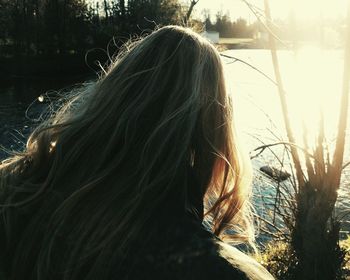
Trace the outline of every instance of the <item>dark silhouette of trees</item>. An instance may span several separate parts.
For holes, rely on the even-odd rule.
[[[0,8],[0,38],[3,46],[10,45],[12,50],[12,55],[36,55],[46,53],[53,54],[58,53],[63,54],[73,49],[77,49],[77,42],[81,40],[82,34],[86,34],[88,21],[87,19],[88,9],[85,1],[76,0],[2,0]],[[4,51],[10,53],[10,47]]]
[[[62,54],[79,51],[83,48],[82,44],[86,39],[89,30],[88,23],[89,25],[88,8],[85,1],[75,0],[51,0],[43,2],[43,13],[41,22],[43,25],[41,46],[38,46],[42,51],[51,54],[57,53]]]
[[[216,18],[215,23],[212,23],[209,11],[204,11],[204,26],[207,31],[219,31],[220,37],[229,38],[233,37],[240,38],[250,38],[254,37],[254,35],[258,30],[258,25],[254,23],[249,25],[245,19],[240,18],[235,21],[231,21],[230,17],[226,14],[220,11],[216,14]]]
[[[228,15],[221,13],[223,12],[218,12],[216,16],[216,20],[215,27],[218,32],[219,32],[221,38],[222,37],[233,37],[232,23]]]
[[[173,24],[182,24],[186,14],[181,5],[179,0],[102,0],[98,1],[76,0],[0,0],[0,56],[7,55],[11,56],[18,55],[28,56],[37,55],[64,55],[84,52],[93,47],[100,47],[105,48],[112,36],[129,37],[130,34],[139,34],[148,29],[154,29],[156,25]]]
[[[45,0],[0,0],[0,72],[5,74],[0,77],[22,76],[61,75],[80,74],[84,71],[88,71],[92,66],[95,70],[96,60],[103,64],[109,59],[104,50],[109,47],[110,53],[118,50],[122,42],[135,35],[145,34],[158,26],[169,24],[178,24],[183,25],[185,17],[188,25],[198,25],[198,22],[189,18],[195,4],[199,0],[188,0],[189,7],[179,0]],[[114,41],[118,44],[109,44]],[[85,54],[89,55],[85,60]]]
[[[10,14],[8,13],[9,9],[10,11],[11,1],[7,0],[4,0],[0,1],[0,45],[2,45],[6,44],[7,40],[9,37],[9,30],[10,26],[11,18]]]
[[[204,27],[206,31],[216,31],[215,26],[212,22],[210,15],[210,11],[207,9],[206,8],[203,12],[204,18]]]
[[[172,24],[181,24],[182,18],[181,11],[181,7],[178,0],[130,0],[127,2],[128,20],[129,26],[128,33],[138,33],[142,30],[149,29],[154,29],[155,25]]]
[[[237,33],[237,35],[239,34],[239,36],[238,36],[235,37],[240,37],[249,38],[254,36],[254,34],[256,31],[257,26],[253,24],[254,25],[248,25],[247,21],[244,19],[240,18],[233,22],[232,25],[232,31],[234,38]]]

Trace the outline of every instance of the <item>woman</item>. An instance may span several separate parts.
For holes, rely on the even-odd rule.
[[[233,132],[231,101],[226,93],[222,66],[219,55],[212,45],[190,30],[174,26],[168,26],[160,29],[143,39],[128,46],[117,58],[105,75],[92,88],[74,96],[51,118],[33,132],[23,153],[7,160],[0,165],[1,215],[0,225],[1,263],[5,279],[184,279],[272,279],[271,275],[254,261],[215,236],[227,236],[233,241],[252,241],[252,227],[246,199],[249,189],[242,158],[239,154]],[[201,226],[204,218],[212,233]]]

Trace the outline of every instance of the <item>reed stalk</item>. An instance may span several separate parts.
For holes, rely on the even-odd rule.
[[[284,88],[280,70],[276,47],[276,43],[273,34],[269,31],[269,43],[273,65],[277,86],[279,94],[280,102],[286,131],[289,142],[295,143],[295,139],[294,136],[289,117],[289,112],[286,98],[286,94]],[[295,167],[296,175],[298,183],[300,186],[304,184],[304,178],[302,170],[299,156],[298,152],[296,148],[292,146],[291,151],[292,156]],[[270,7],[268,0],[264,0],[265,10],[267,22],[267,26],[270,31],[271,22],[272,22]]]
[[[325,137],[323,125],[323,118],[320,122],[320,129],[316,147],[312,155],[304,151],[306,175],[303,171],[301,160],[295,145],[289,145],[297,181],[295,200],[296,210],[294,214],[294,222],[290,223],[291,239],[291,245],[297,256],[299,262],[294,274],[294,279],[315,280],[333,280],[339,277],[344,256],[339,246],[339,237],[340,223],[334,216],[334,207],[338,196],[337,192],[340,186],[344,154],[349,102],[350,60],[350,1],[349,3],[347,21],[347,36],[345,50],[343,86],[340,108],[336,146],[331,163],[328,154],[324,147]],[[268,0],[264,0],[267,31],[269,35],[269,44],[281,106],[287,136],[290,143],[294,144],[295,140],[289,118],[288,106],[280,70],[275,41],[275,36],[271,32],[272,19]],[[309,149],[305,139],[305,150]]]
[[[338,132],[336,144],[336,148],[334,153],[333,162],[334,181],[332,183],[335,185],[339,185],[341,177],[342,166],[343,164],[344,152],[346,133],[348,117],[349,97],[350,75],[350,2],[349,0],[347,15],[347,31],[345,48],[344,61],[343,82],[341,103],[340,104],[340,113],[338,123]]]

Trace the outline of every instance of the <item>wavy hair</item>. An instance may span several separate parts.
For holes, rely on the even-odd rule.
[[[252,241],[252,225],[247,199],[250,192],[250,170],[238,148],[233,121],[232,102],[226,90],[222,63],[218,51],[205,39],[188,29],[175,26],[166,26],[135,42],[127,44],[103,76],[91,87],[73,96],[48,120],[42,123],[29,137],[25,151],[4,161],[0,166],[0,190],[2,221],[7,249],[8,274],[14,279],[28,279],[28,275],[33,275],[37,279],[48,279],[58,271],[64,275],[64,279],[78,279],[83,267],[88,268],[84,279],[107,279],[113,265],[111,256],[118,253],[122,255],[128,252],[133,241],[155,233],[156,222],[171,220],[179,213],[190,211],[202,218],[201,209],[195,206],[205,201],[206,215],[210,221],[214,233],[222,237],[231,229],[229,238],[234,241]],[[55,253],[59,249],[65,253],[58,257]]]

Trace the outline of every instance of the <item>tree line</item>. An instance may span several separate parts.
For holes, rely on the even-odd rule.
[[[127,38],[132,34],[139,34],[148,29],[154,29],[155,25],[170,24],[180,24],[188,7],[182,6],[178,0],[115,0],[111,1],[105,0],[96,1],[78,0],[1,0],[0,5],[0,55],[5,56],[23,55],[27,56],[83,53],[92,48],[98,47],[105,48],[114,35]]]
[[[256,35],[259,30],[259,25],[256,21],[252,24],[249,24],[246,19],[241,18],[236,19],[238,20],[232,21],[229,16],[229,15],[219,12],[216,14],[214,23],[211,19],[209,11],[204,11],[204,26],[207,31],[216,31],[220,33],[220,37],[229,38],[234,38],[232,37],[241,38],[252,38]]]

